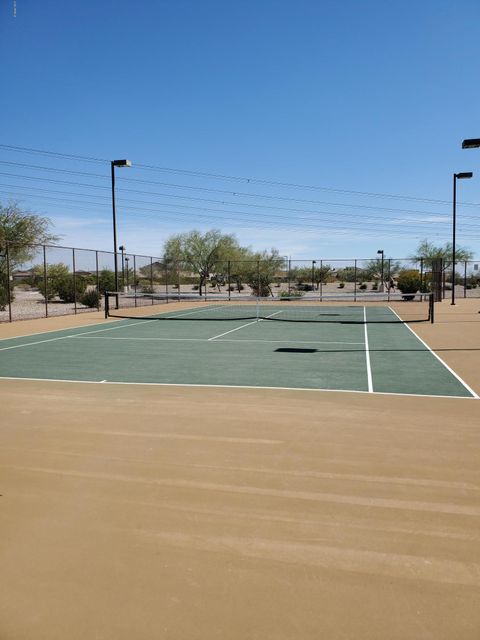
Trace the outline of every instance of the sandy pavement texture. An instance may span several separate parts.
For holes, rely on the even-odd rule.
[[[477,640],[480,635],[480,402],[475,399],[434,398],[333,392],[136,386],[0,380],[0,640],[160,639],[357,640]],[[461,305],[451,310],[443,306],[436,325],[419,325],[414,328],[478,392],[479,365],[477,309]],[[88,323],[87,317],[18,323],[15,330],[27,333]]]

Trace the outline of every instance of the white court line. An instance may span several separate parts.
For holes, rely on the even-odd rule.
[[[54,338],[14,345],[6,347],[0,347],[0,351],[26,347],[49,342],[57,341],[69,338],[74,338],[81,336],[102,332],[110,331],[123,328],[129,328],[138,325],[144,325],[148,323],[157,321],[157,318],[153,318],[149,320],[142,320],[138,322],[123,324],[116,324],[112,327],[103,328],[74,334],[65,335]],[[205,311],[208,309],[203,309],[181,314],[184,315],[190,315],[194,313],[198,313],[200,311]],[[70,329],[65,329],[57,331],[67,331]]]
[[[246,389],[253,390],[258,389],[292,391],[346,393],[369,394],[370,392],[361,390],[349,389],[339,389],[267,386],[241,385],[204,384],[182,383],[133,382],[114,381],[78,380],[25,377],[5,376],[0,376],[0,380],[30,381],[37,382],[50,382],[74,384],[96,384],[144,386],[175,387],[186,387],[238,389]],[[421,394],[390,392],[375,392],[374,390],[373,395],[397,396],[423,398],[440,398],[472,401],[477,400],[478,396],[474,397],[449,395]]]
[[[49,342],[61,340],[69,338],[73,338],[84,335],[88,334],[115,330],[132,326],[139,324],[144,324],[148,322],[153,322],[157,319],[151,319],[153,320],[140,321],[140,322],[118,325],[117,323],[114,327],[110,327],[99,329],[92,331],[88,331],[75,334],[71,334],[64,336],[26,343],[4,347],[0,347],[0,351],[26,347],[44,343]]]
[[[474,398],[479,399],[479,397],[475,391],[448,365],[444,360],[433,351],[425,341],[421,339],[411,327],[401,319],[401,317],[397,314],[393,308],[388,307],[403,324],[426,348],[456,379],[472,394]]]
[[[366,360],[367,372],[368,390],[369,394],[373,392],[373,387],[370,356],[369,346],[367,325],[366,312],[366,306],[363,307],[364,327],[365,344]]]
[[[66,328],[54,329],[15,336],[0,338],[0,343],[7,341],[20,339],[38,335],[42,335],[52,333],[58,333],[86,327],[94,327],[100,325],[100,320],[94,324],[84,324]],[[132,323],[125,323],[131,318],[112,317],[106,324],[108,325],[123,322],[122,327],[132,326]],[[212,305],[209,305],[209,309],[203,309],[194,311],[187,314],[181,314],[184,315],[188,315],[191,313],[196,313],[200,311],[212,310]],[[135,319],[135,317],[144,318],[149,318],[150,316],[147,315],[143,316],[135,316],[130,319]],[[214,305],[213,309],[222,308],[222,305],[215,307]],[[150,320],[142,320],[142,325]],[[171,311],[167,311],[164,313],[175,313]],[[49,318],[59,317],[61,316],[52,316]],[[167,316],[170,318],[175,318],[172,316]],[[102,329],[98,331],[108,330],[106,329]],[[71,336],[61,336],[64,337],[73,337]],[[151,320],[155,320],[158,318],[154,318]],[[78,336],[82,334],[74,334]],[[174,316],[179,318],[180,316]],[[133,324],[139,324],[138,322]]]
[[[232,340],[226,339],[224,340],[216,340],[216,342],[223,343],[223,342],[236,343],[248,342],[249,343],[271,343],[294,344],[328,344],[351,345],[359,345],[364,346],[364,342],[329,341],[285,340],[242,339]],[[170,341],[181,342],[185,341],[208,342],[212,340],[211,338],[168,338],[146,337],[127,337],[97,336],[82,335],[78,334],[82,340],[94,339],[103,340],[147,341]],[[70,337],[77,337],[76,335]]]
[[[251,322],[250,322],[228,331],[217,335],[208,339],[208,341],[212,341],[218,338],[231,333],[239,330],[245,327],[256,323],[263,320],[264,319],[256,319]],[[271,314],[268,316],[265,318],[269,318],[279,314],[283,312],[283,310]]]
[[[223,333],[219,334],[216,336],[210,338],[206,341],[211,341],[215,340],[215,339],[239,330],[247,326],[254,324],[258,322],[258,320],[255,320],[250,322]]]

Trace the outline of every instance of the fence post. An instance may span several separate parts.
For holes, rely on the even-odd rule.
[[[48,275],[47,266],[46,249],[46,245],[43,245],[43,252],[44,282],[45,304],[45,316],[47,319],[48,315]]]
[[[73,278],[73,282],[74,304],[74,313],[77,314],[77,300],[76,279],[76,273],[75,252],[75,248],[72,248],[72,258]]]
[[[390,284],[392,279],[391,268],[391,258],[389,258],[388,261],[388,275],[387,294],[387,298],[389,302],[390,300],[390,292],[391,294],[390,288],[391,290]]]
[[[166,260],[164,255],[163,261],[165,274],[165,286],[166,300],[167,305],[169,301],[168,281],[168,268]]]
[[[96,284],[98,297],[97,300],[98,300],[97,305],[97,309],[99,312],[101,305],[100,285],[99,276],[99,267],[98,250],[95,251],[96,273]]]
[[[150,278],[151,298],[151,303],[153,306],[154,302],[154,299],[153,294],[154,290],[153,285],[153,257],[150,257]]]
[[[228,298],[229,302],[231,299],[231,291],[230,286],[231,288],[230,273],[231,268],[230,264],[230,260],[228,260],[227,263],[227,278]]]
[[[354,302],[356,302],[357,296],[357,259],[355,259],[354,262]]]
[[[468,297],[467,296],[467,292],[466,294],[467,288],[467,261],[464,261],[464,298]]]
[[[321,259],[320,262],[320,266],[321,272],[320,270],[321,275],[319,289],[319,293],[320,301],[324,300],[323,299],[323,259]]]
[[[136,264],[136,256],[134,253],[133,258],[133,278],[134,298],[134,306],[137,307],[137,285]]]
[[[8,304],[9,318],[9,322],[12,322],[12,303],[11,296],[10,273],[9,249],[9,242],[7,240],[6,242],[6,246],[5,253],[6,263],[7,293]]]
[[[289,257],[287,266],[288,270],[287,278],[288,282],[288,294],[290,297],[291,291],[291,260]]]

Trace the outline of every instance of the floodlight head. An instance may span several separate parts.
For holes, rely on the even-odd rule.
[[[378,254],[382,254],[382,256],[384,252],[383,248],[382,250],[378,250],[377,253]]]
[[[120,245],[122,246],[119,246],[119,250],[121,251],[125,251],[126,249],[126,247],[124,245]]]
[[[462,145],[462,149],[465,149],[476,148],[480,147],[480,138],[476,138],[478,139],[467,139],[463,140]]]
[[[456,174],[455,175],[458,180],[459,179],[468,179],[473,177],[473,173],[471,172],[464,172]]]
[[[127,159],[119,159],[121,160],[116,160],[112,161],[113,166],[118,167],[131,167],[132,165],[131,161]]]

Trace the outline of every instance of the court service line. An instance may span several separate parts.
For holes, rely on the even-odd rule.
[[[287,340],[275,340],[253,339],[227,339],[223,340],[216,340],[216,342],[221,343],[225,342],[232,343],[240,343],[244,342],[253,343],[270,343],[293,344],[328,344],[351,345],[360,345],[364,346],[364,342],[329,341]],[[96,336],[82,335],[78,334],[79,337],[84,340],[92,339],[103,340],[147,341],[169,341],[184,342],[182,341],[208,342],[212,340],[211,338],[168,338],[146,337],[128,337]],[[77,337],[76,335],[70,337]]]
[[[258,318],[250,322],[235,328],[223,333],[219,334],[208,339],[208,341],[212,341],[218,338],[231,333],[239,330],[245,327],[256,323],[263,320],[264,319],[258,319]],[[265,318],[269,318],[279,314],[283,312],[283,309],[282,311],[278,311],[267,316]]]
[[[457,373],[439,356],[430,347],[407,323],[403,322],[399,315],[395,311],[392,307],[388,307],[403,324],[426,348],[456,379],[471,393],[474,398],[480,399],[478,395]]]
[[[208,339],[207,341],[212,341],[218,338],[236,331],[253,324],[255,324],[259,321],[256,319],[252,321],[235,328],[223,333],[219,334]]]
[[[364,326],[365,346],[366,360],[367,372],[368,390],[369,394],[373,392],[373,387],[371,366],[369,346],[367,325],[366,312],[366,306],[363,307]]]

